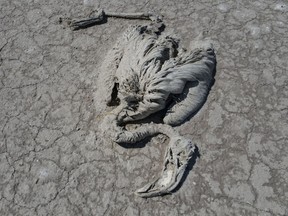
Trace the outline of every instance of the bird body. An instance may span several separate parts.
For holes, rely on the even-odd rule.
[[[201,41],[194,42],[194,49],[187,51],[179,47],[180,40],[174,37],[163,34],[164,26],[161,16],[150,13],[113,13],[100,10],[93,17],[78,21],[72,21],[70,25],[74,31],[95,24],[102,24],[107,17],[116,17],[130,19],[149,19],[153,22],[149,25],[142,25],[132,26],[128,28],[113,47],[107,54],[100,68],[97,87],[99,92],[95,94],[97,101],[103,98],[108,106],[115,106],[113,110],[104,117],[101,126],[103,134],[118,143],[134,144],[149,136],[160,134],[165,134],[170,140],[165,154],[163,170],[159,178],[134,192],[139,196],[146,198],[170,193],[178,186],[181,181],[190,159],[194,155],[196,147],[191,140],[180,135],[172,126],[179,125],[200,109],[204,102],[214,81],[214,75],[216,64],[216,58],[212,44]],[[159,111],[165,112],[161,123],[141,123],[137,120],[142,120]],[[136,121],[140,125],[133,130],[127,130],[125,126]]]
[[[126,143],[133,144],[149,136],[153,136],[160,133],[167,135],[170,139],[169,145],[167,149],[164,161],[164,167],[160,178],[136,191],[136,194],[142,197],[151,197],[169,193],[177,187],[183,175],[188,163],[195,149],[195,147],[190,140],[180,135],[172,126],[180,124],[199,109],[205,101],[211,86],[214,80],[214,72],[216,64],[216,59],[212,45],[209,43],[198,43],[196,48],[190,51],[179,48],[179,40],[170,36],[161,34],[161,24],[157,23],[152,23],[151,25],[137,26],[133,26],[129,27],[113,48],[108,53],[102,65],[100,73],[99,86],[107,94],[106,101],[107,105],[118,105],[111,114],[112,116],[106,118],[105,124],[105,128],[110,127],[109,133],[111,138],[118,143]],[[151,115],[161,110],[165,112],[162,123],[158,124],[154,123],[142,124],[137,128],[131,131],[126,130],[125,125],[128,123],[144,119]],[[112,101],[119,101],[118,104]]]
[[[127,116],[122,119],[123,123],[143,119],[154,113],[163,109],[168,108],[167,113],[164,119],[164,123],[171,125],[176,125],[181,123],[200,108],[205,98],[214,79],[213,76],[216,60],[213,48],[211,44],[200,47],[189,52],[178,49],[179,45],[179,40],[169,36],[159,35],[159,29],[154,26],[131,26],[124,34],[113,49],[117,55],[106,55],[114,65],[112,73],[113,78],[109,75],[106,87],[110,88],[108,92],[112,91],[113,87],[117,84],[117,89],[119,100],[128,104]],[[179,107],[182,106],[182,112],[176,112],[174,105]],[[111,103],[112,98],[109,96],[107,103]],[[181,94],[185,91],[187,92],[184,98]],[[190,87],[193,86],[193,91],[189,92]],[[169,109],[166,105],[170,104]]]

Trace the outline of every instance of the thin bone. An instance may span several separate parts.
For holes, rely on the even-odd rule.
[[[155,13],[125,13],[109,12],[104,12],[104,14],[108,17],[122,18],[127,19],[141,19],[155,21],[162,21],[162,17],[154,14]]]

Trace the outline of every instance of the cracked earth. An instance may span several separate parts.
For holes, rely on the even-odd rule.
[[[0,215],[130,215],[264,215],[288,215],[288,75],[287,71],[288,53],[288,5],[287,1],[258,0],[254,1],[217,1],[209,0],[198,2],[185,0],[175,1],[136,1],[128,0],[124,1],[92,0],[76,1],[0,0],[0,186]],[[105,105],[98,103],[96,82],[99,68],[105,55],[126,27],[132,24],[143,24],[149,21],[115,19],[109,18],[107,23],[75,32],[59,23],[59,17],[84,18],[96,7],[118,12],[142,12],[153,11],[164,16],[167,31],[179,35],[184,45],[188,46],[193,39],[203,32],[205,37],[213,39],[218,62],[215,83],[204,106],[193,118],[177,128],[181,134],[192,139],[197,145],[201,154],[179,190],[170,195],[148,199],[137,198],[132,192],[155,178],[160,170],[167,142],[164,136],[158,136],[133,148],[125,148],[102,137],[99,124],[105,112]]]

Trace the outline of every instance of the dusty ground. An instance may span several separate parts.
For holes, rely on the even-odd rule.
[[[288,76],[287,69],[288,1],[219,1],[207,0],[202,3],[187,0],[175,1],[113,1],[103,0],[65,1],[55,0],[45,1],[31,0],[19,1],[1,0],[0,7],[0,143],[0,215],[148,215],[288,215],[288,136]],[[93,96],[97,89],[95,83],[98,73],[97,69],[120,33],[130,24],[147,22],[115,19],[109,19],[106,24],[74,32],[58,23],[59,17],[85,17],[89,5],[116,11],[136,12],[153,10],[164,15],[167,30],[179,34],[185,47],[201,32],[214,40],[218,60],[216,80],[205,105],[195,117],[178,128],[181,133],[193,139],[198,146],[201,154],[180,189],[171,195],[150,199],[143,199],[132,195],[134,191],[157,175],[161,167],[165,146],[160,135],[138,148],[124,148],[101,138],[98,128],[105,107]]]

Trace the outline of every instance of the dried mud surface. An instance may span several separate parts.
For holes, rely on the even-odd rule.
[[[0,178],[0,215],[139,215],[288,215],[288,136],[288,76],[287,69],[288,1],[208,1],[171,0],[163,1],[110,1],[106,0],[62,1],[58,0],[44,1],[33,0],[19,1],[0,0]],[[167,142],[163,136],[158,136],[133,148],[125,148],[102,138],[99,125],[104,113],[105,106],[98,102],[96,81],[99,67],[107,52],[129,24],[143,24],[148,21],[110,19],[105,24],[74,32],[58,22],[60,17],[85,17],[91,9],[99,7],[119,12],[141,12],[152,11],[164,15],[166,30],[178,34],[185,47],[202,32],[214,42],[218,63],[215,83],[204,106],[193,118],[177,128],[184,135],[190,138],[198,145],[201,156],[196,162],[180,189],[171,195],[149,199],[144,199],[134,196],[133,191],[151,180],[158,174]]]

